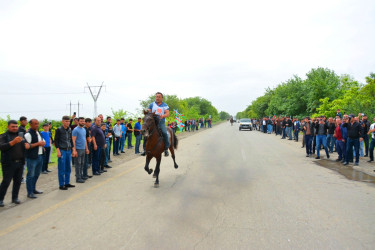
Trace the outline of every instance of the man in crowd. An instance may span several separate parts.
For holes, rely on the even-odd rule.
[[[355,163],[356,166],[359,165],[359,145],[361,140],[362,142],[363,138],[363,132],[362,127],[355,119],[354,115],[350,115],[348,121],[347,119],[343,125],[343,127],[347,127],[347,143],[346,150],[347,156],[344,165],[348,165],[351,157],[353,156],[353,145],[355,149],[356,158]]]
[[[119,155],[119,146],[122,136],[122,129],[119,118],[118,120],[117,118],[116,123],[116,124],[113,129],[114,137],[113,154],[114,155]]]
[[[365,145],[365,153],[364,157],[368,157],[369,143],[369,137],[368,132],[371,124],[370,123],[367,119],[367,115],[365,114],[363,114],[361,124],[363,131],[363,141]]]
[[[125,119],[123,118],[121,118],[121,125],[122,131],[122,135],[120,143],[120,149],[121,153],[125,153],[124,149],[125,145],[126,137],[126,133],[127,129]]]
[[[106,124],[104,123],[101,124],[101,129],[104,134],[105,138],[105,146],[103,150],[102,151],[100,161],[100,168],[99,173],[103,173],[108,171],[104,169],[107,166],[108,160],[108,150],[109,138],[111,135],[112,131],[107,129],[106,128]]]
[[[52,141],[52,136],[50,131],[49,130],[49,124],[47,123],[45,124],[43,124],[43,131],[40,132],[43,138],[43,139],[46,143],[44,147],[43,158],[43,162],[42,173],[45,174],[46,174],[51,171],[48,170],[48,164],[49,164]]]
[[[375,116],[373,119],[374,123],[371,124],[368,132],[368,135],[371,135],[371,141],[369,150],[370,152],[369,151],[370,155],[370,158],[368,162],[373,162],[374,160],[374,156],[375,140]]]
[[[21,137],[25,138],[24,137],[25,133],[26,135],[26,127],[28,122],[26,117],[25,116],[21,116],[19,120],[20,122],[20,126],[18,128],[18,133],[21,133]],[[23,169],[22,179],[21,183],[26,183],[25,172],[26,167],[26,163],[25,162]]]
[[[43,192],[36,190],[36,184],[41,172],[43,164],[43,148],[45,145],[43,139],[38,130],[39,128],[39,121],[35,119],[31,119],[29,122],[30,127],[29,131],[25,135],[25,139],[27,143],[31,144],[31,148],[26,152],[27,172],[26,182],[27,192],[27,197],[32,198],[37,198],[34,194],[42,194]]]
[[[12,199],[12,203],[19,204],[21,203],[18,197],[22,179],[23,170],[25,162],[25,149],[30,149],[30,144],[25,142],[23,139],[23,136],[19,136],[18,131],[18,126],[17,121],[11,119],[8,123],[8,129],[5,133],[0,135],[0,141],[1,159],[3,179],[0,186],[0,207],[4,207],[4,203],[3,201],[11,181],[13,180]]]
[[[73,145],[72,138],[72,131],[70,125],[69,127],[70,120],[69,116],[62,116],[62,126],[55,130],[55,144],[58,160],[58,169],[59,189],[64,190],[75,187],[74,185],[70,184],[71,164],[72,149]]]
[[[192,133],[193,132],[194,132],[196,127],[195,124],[196,120],[195,122],[195,119],[192,119],[190,123]]]
[[[332,117],[331,116],[328,120],[328,131],[327,140],[327,144],[329,151],[329,153],[333,153],[333,149],[335,142],[335,137],[333,137],[334,133],[335,133],[335,129],[336,127]]]
[[[281,124],[282,132],[282,138],[280,139],[285,139],[286,137],[286,117],[283,117],[282,120]]]
[[[92,176],[88,175],[88,169],[90,164],[91,166],[92,162],[92,150],[91,135],[91,131],[92,121],[90,118],[86,118],[85,121],[86,139],[89,152],[89,154],[85,154],[85,161],[83,169],[83,175],[84,179],[92,178]]]
[[[141,130],[141,120],[142,120],[139,116],[137,123],[135,123],[134,128],[134,134],[136,139],[135,150],[135,154],[140,154],[140,153],[139,149],[142,136],[140,132]]]
[[[342,126],[342,122],[340,117],[338,117],[336,118],[336,122],[335,131],[333,137],[336,138],[336,150],[338,154],[338,159],[337,157],[336,161],[345,162],[346,154],[346,146],[347,132],[346,128]]]
[[[84,127],[85,125],[85,118],[83,117],[79,117],[78,120],[78,126],[73,130],[72,135],[73,148],[73,152],[72,154],[75,159],[75,166],[76,182],[79,183],[84,183],[86,179],[88,178],[84,176],[83,171],[84,166],[85,162],[85,155],[89,153],[86,136],[86,131]]]
[[[133,148],[132,141],[132,134],[134,130],[132,126],[132,121],[134,120],[130,119],[129,120],[129,121],[127,125],[127,133],[128,145],[128,149],[129,149]]]
[[[319,119],[318,123],[315,126],[317,135],[316,136],[316,145],[317,155],[316,159],[320,159],[320,148],[321,144],[322,144],[325,150],[327,158],[328,160],[330,157],[329,152],[327,146],[327,138],[328,124],[324,121],[324,117],[322,115]]]
[[[287,117],[286,126],[287,130],[286,134],[287,132],[287,136],[290,138],[287,140],[292,140],[293,123],[291,119],[289,118],[291,117]]]
[[[298,138],[301,127],[301,125],[298,119],[296,118],[294,122],[294,139],[297,143],[298,142]]]
[[[305,123],[303,129],[303,130],[305,133],[305,141],[306,153],[306,157],[310,157],[312,154],[312,142],[314,135],[314,125],[310,119],[311,118],[307,117],[305,119]]]
[[[92,167],[93,175],[100,175],[100,162],[103,149],[104,150],[106,146],[105,137],[104,133],[101,128],[101,118],[97,116],[94,120],[94,126],[92,126],[91,131],[91,135],[93,148],[93,152]]]

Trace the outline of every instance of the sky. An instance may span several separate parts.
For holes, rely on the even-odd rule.
[[[98,112],[109,116],[112,110],[123,109],[136,114],[140,109],[139,102],[158,91],[168,94],[174,94],[181,98],[199,96],[208,99],[220,111],[225,111],[233,115],[242,110],[259,96],[263,95],[267,87],[274,87],[295,75],[305,78],[306,73],[315,67],[325,67],[333,70],[338,74],[349,74],[362,83],[370,72],[375,72],[375,0],[324,0],[306,1],[300,0],[232,1],[177,1],[146,1],[78,1],[56,1],[52,0],[24,1],[2,0],[0,4],[0,117],[4,118],[9,114],[11,118],[17,119],[22,115],[39,119],[59,119],[70,112],[69,103],[81,103],[80,116],[92,117],[94,112],[94,103],[86,85],[105,85],[98,99]],[[71,112],[78,110],[76,104]]]

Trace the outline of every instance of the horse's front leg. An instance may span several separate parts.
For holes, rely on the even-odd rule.
[[[159,177],[160,169],[161,159],[161,155],[156,159],[157,161],[156,167],[155,169],[155,173],[154,173],[156,177],[155,183],[154,186],[157,187],[159,186]]]
[[[150,174],[153,172],[153,169],[149,169],[149,164],[152,158],[151,156],[150,158],[147,154],[146,161],[145,168],[144,168],[147,173]]]

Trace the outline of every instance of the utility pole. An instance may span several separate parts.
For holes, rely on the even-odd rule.
[[[101,92],[102,87],[104,86],[104,82],[101,82],[103,83],[99,86],[90,86],[87,82],[87,87],[89,90],[92,97],[94,101],[94,116],[95,118],[98,114],[97,113],[97,101]]]
[[[72,104],[71,100],[69,104],[66,105],[69,105],[70,111],[70,116],[72,116],[72,106],[77,106],[78,111],[77,114],[79,118],[80,115],[80,106],[84,106],[83,105],[79,103],[79,100],[77,104]]]

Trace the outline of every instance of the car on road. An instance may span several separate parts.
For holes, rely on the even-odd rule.
[[[244,129],[249,129],[251,132],[252,128],[252,124],[251,120],[247,118],[242,118],[244,119],[240,119],[239,129],[240,131]]]

